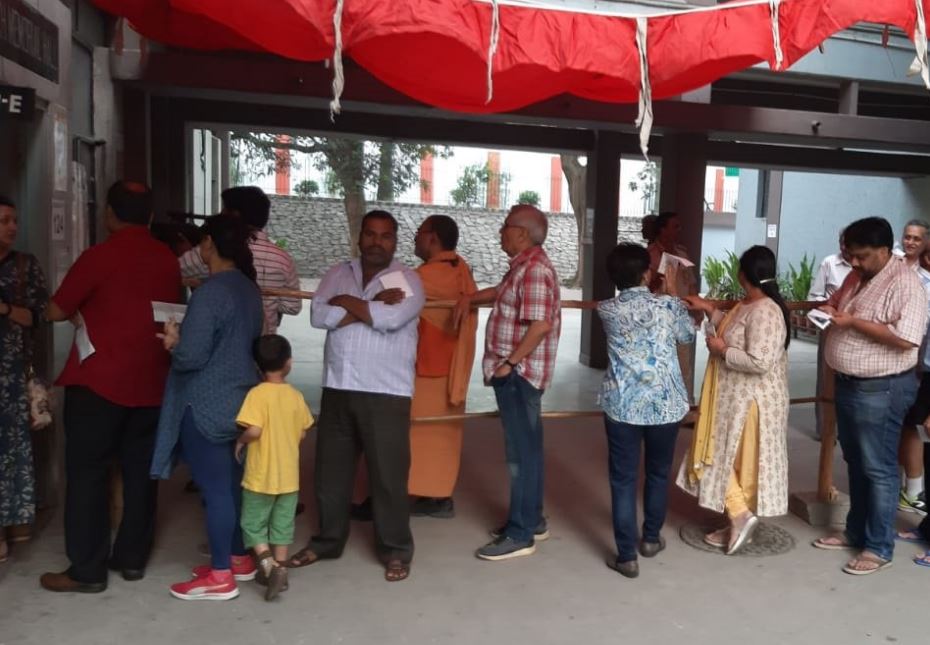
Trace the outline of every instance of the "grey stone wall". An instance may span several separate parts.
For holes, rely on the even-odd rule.
[[[286,240],[286,249],[295,257],[301,277],[320,278],[330,266],[349,257],[348,227],[341,199],[308,199],[271,195],[272,205],[271,219],[267,231],[274,240]],[[398,219],[399,227],[397,259],[411,266],[419,265],[419,260],[413,255],[413,236],[422,221],[430,214],[445,214],[455,219],[460,229],[459,253],[471,264],[477,282],[486,284],[498,282],[507,269],[507,259],[499,245],[499,228],[507,211],[457,208],[449,206],[370,202],[367,208],[388,210]],[[577,259],[577,230],[574,215],[553,213],[549,217],[549,234],[545,247],[561,279],[566,280],[574,276]],[[622,239],[640,242],[640,221],[635,218],[621,218],[619,234]]]

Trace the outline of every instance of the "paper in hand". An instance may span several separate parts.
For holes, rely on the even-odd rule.
[[[665,274],[667,269],[670,265],[675,267],[688,268],[695,266],[689,259],[663,252],[660,259],[659,265],[656,272],[661,275]]]
[[[832,322],[832,316],[821,310],[814,309],[808,312],[807,317],[818,329],[825,330]]]
[[[76,324],[74,341],[78,354],[79,362],[82,363],[88,358],[96,352],[95,348],[90,340],[88,330],[85,321],[79,312],[75,317]]]
[[[172,319],[179,324],[183,321],[187,308],[185,305],[161,302],[156,301],[152,301],[154,321],[158,323],[165,323]]]
[[[406,279],[402,271],[394,271],[380,277],[380,282],[385,289],[401,289],[404,293],[406,297],[412,297],[414,293],[410,285]]]

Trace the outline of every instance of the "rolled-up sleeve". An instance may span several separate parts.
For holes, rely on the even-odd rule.
[[[425,295],[421,280],[415,272],[408,270],[404,270],[404,276],[414,294],[406,297],[398,304],[388,305],[379,301],[369,301],[369,308],[372,329],[385,332],[392,331],[399,329],[418,317],[425,303]]]
[[[347,316],[347,311],[341,307],[329,305],[328,301],[339,293],[340,284],[344,271],[350,272],[351,268],[346,265],[337,265],[329,270],[320,283],[311,302],[311,324],[314,328],[330,330],[338,329],[339,323]]]
[[[198,247],[195,247],[183,254],[179,259],[179,263],[182,279],[189,279],[206,280],[209,276],[209,269],[202,259]]]

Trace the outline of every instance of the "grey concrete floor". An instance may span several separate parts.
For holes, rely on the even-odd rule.
[[[168,596],[167,585],[185,578],[192,565],[203,563],[195,548],[203,539],[202,516],[197,496],[181,492],[187,473],[162,484],[158,540],[145,580],[132,584],[112,575],[107,592],[92,596],[51,594],[38,588],[39,574],[66,567],[60,517],[56,516],[33,543],[16,549],[9,563],[0,566],[0,645],[25,644],[274,643],[353,644],[376,643],[523,644],[606,643],[711,645],[805,643],[927,643],[925,610],[930,571],[911,564],[914,545],[900,545],[893,569],[860,579],[840,572],[846,553],[817,551],[807,545],[821,533],[791,516],[770,520],[792,533],[799,546],[785,555],[762,558],[727,557],[696,551],[677,538],[682,523],[713,520],[680,491],[672,491],[667,527],[668,549],[653,560],[641,560],[642,577],[630,581],[606,568],[603,560],[613,552],[604,437],[600,419],[550,421],[546,425],[546,507],[553,538],[539,545],[536,555],[494,564],[475,559],[472,551],[487,540],[487,530],[501,522],[506,510],[508,492],[500,427],[495,419],[468,422],[454,520],[413,518],[417,550],[410,580],[396,584],[385,583],[372,551],[372,526],[355,523],[344,557],[292,572],[290,590],[274,603],[265,603],[254,583],[244,583],[240,598],[230,602],[181,602]],[[577,364],[578,316],[567,311],[556,385],[545,396],[546,409],[592,409],[600,373]],[[792,492],[814,489],[819,445],[812,440],[813,406],[793,407],[789,442]],[[289,320],[282,331],[294,341],[299,362],[293,378],[316,407],[319,397],[321,336],[309,328],[305,315]],[[797,342],[791,348],[793,396],[808,396],[813,390],[814,345]],[[298,544],[311,534],[313,437],[303,452],[303,496],[309,511],[298,519]],[[476,381],[469,398],[469,410],[493,410],[493,396]],[[679,460],[691,435],[686,429],[679,435]],[[837,486],[844,488],[843,464],[837,455]],[[914,524],[915,516],[900,515],[901,526]]]

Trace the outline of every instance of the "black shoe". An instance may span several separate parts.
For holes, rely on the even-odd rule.
[[[133,569],[123,568],[111,561],[107,565],[109,570],[120,573],[124,580],[132,582],[142,580],[145,575],[145,569]]]
[[[641,541],[639,545],[639,553],[643,556],[649,558],[654,557],[666,548],[666,540],[660,535],[657,542],[653,542]]]
[[[416,497],[411,504],[411,515],[417,517],[425,516],[446,519],[455,518],[455,513],[453,499],[449,497],[442,498]]]
[[[637,578],[639,574],[639,570],[638,561],[634,559],[629,561],[623,562],[613,559],[608,559],[606,562],[607,566],[613,570],[628,578]]]
[[[350,516],[352,520],[363,522],[369,522],[373,520],[372,501],[370,497],[359,504],[352,504],[350,508]]]

